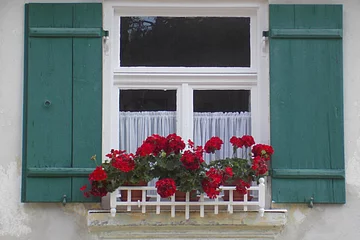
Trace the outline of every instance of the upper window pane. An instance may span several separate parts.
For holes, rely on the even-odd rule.
[[[152,17],[141,16],[137,17],[121,17],[120,58],[120,66],[140,66],[165,67],[250,67],[250,18],[246,17]]]

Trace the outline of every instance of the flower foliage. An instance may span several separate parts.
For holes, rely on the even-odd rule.
[[[106,155],[107,159],[89,175],[90,189],[86,192],[87,186],[83,186],[80,190],[83,191],[85,196],[103,196],[113,191],[122,185],[130,183],[134,184],[143,181],[149,181],[155,178],[159,179],[156,183],[157,192],[161,197],[166,198],[172,196],[177,190],[185,192],[195,190],[206,193],[209,198],[216,198],[220,192],[220,186],[226,184],[231,184],[236,186],[236,191],[242,194],[246,194],[247,190],[250,186],[249,182],[258,180],[262,176],[266,175],[268,171],[268,162],[274,151],[270,145],[260,144],[256,144],[252,136],[246,135],[239,137],[234,136],[229,139],[233,147],[233,157],[229,158],[213,160],[210,164],[206,164],[204,160],[204,154],[212,154],[221,149],[223,144],[223,140],[216,136],[212,137],[205,143],[204,147],[196,145],[189,139],[186,145],[181,137],[175,134],[170,134],[166,137],[154,134],[145,139],[141,146],[140,145],[135,154],[120,150],[113,149],[110,153]],[[249,149],[250,155],[245,159],[236,157],[236,153],[239,148],[244,150]],[[96,161],[95,156],[92,159]]]

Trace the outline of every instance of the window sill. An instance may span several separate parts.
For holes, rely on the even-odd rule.
[[[283,229],[287,221],[286,210],[266,210],[263,218],[256,212],[235,212],[232,214],[222,212],[216,215],[212,213],[205,213],[205,218],[200,218],[198,212],[190,213],[191,216],[189,220],[184,220],[184,216],[180,214],[173,218],[165,212],[158,215],[154,213],[120,212],[115,217],[111,217],[110,211],[98,211],[92,210],[88,212],[88,225],[89,231],[105,239],[210,239],[249,239],[274,239]]]

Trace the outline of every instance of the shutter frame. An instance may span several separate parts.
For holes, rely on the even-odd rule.
[[[22,190],[21,202],[62,202],[66,194],[66,202],[99,202],[100,198],[85,198],[79,188],[83,185],[88,183],[88,174],[96,167],[90,157],[95,154],[101,157],[102,116],[102,3],[78,3],[74,4],[62,3],[30,3],[25,5],[24,85],[23,132]],[[81,95],[81,103],[89,101],[92,105],[89,109],[84,105],[84,111],[74,113],[74,106],[79,105],[76,94],[83,89],[90,92]],[[61,49],[61,54],[67,59],[55,58],[57,49]],[[49,57],[48,62],[42,68],[38,62],[44,61],[44,56]],[[38,119],[32,118],[34,110],[43,114]],[[59,113],[69,116],[54,122]],[[92,49],[80,45],[90,40]],[[74,63],[74,52],[79,47],[83,49],[78,50],[76,63]],[[64,143],[68,147],[56,146],[50,142]],[[49,133],[34,130],[41,129],[41,123]],[[47,146],[53,149],[58,148],[57,152],[46,151]],[[83,18],[86,22],[81,26],[76,26]],[[73,156],[76,151],[83,151],[83,154]],[[36,143],[43,138],[43,146]],[[90,116],[92,113],[92,118],[87,121],[82,121]],[[34,91],[35,84],[39,86],[39,90]],[[76,45],[73,39],[79,39]],[[92,75],[85,75],[89,71]],[[53,87],[60,86],[60,90]],[[58,155],[63,151],[65,155]],[[79,67],[80,62],[84,67]],[[63,102],[67,103],[62,107]],[[78,72],[76,76],[74,70]],[[76,139],[73,134],[77,134]]]
[[[313,199],[313,203],[345,203],[344,138],[343,115],[342,46],[342,5],[292,5],[270,4],[270,26],[269,35],[270,57],[270,111],[271,143],[274,147],[275,152],[272,158],[272,200],[276,203],[305,203]]]

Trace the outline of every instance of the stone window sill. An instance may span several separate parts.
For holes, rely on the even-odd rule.
[[[92,210],[88,212],[88,225],[89,231],[97,235],[102,239],[206,239],[210,240],[215,239],[229,240],[244,239],[252,240],[269,239],[274,239],[283,229],[287,221],[287,215],[286,210],[266,210],[263,218],[257,211],[237,212],[230,214],[226,212],[220,212],[219,214],[205,213],[205,218],[200,218],[198,212],[191,212],[189,220],[185,220],[183,214],[177,214],[176,218],[172,218],[165,212],[158,215],[154,213],[122,212],[118,213],[113,218],[108,210]]]

